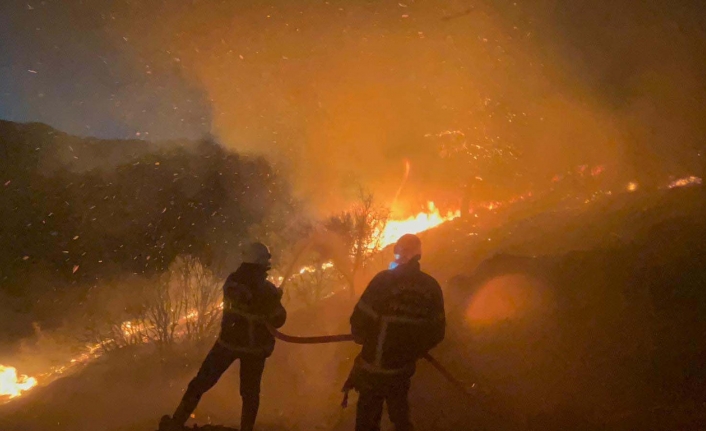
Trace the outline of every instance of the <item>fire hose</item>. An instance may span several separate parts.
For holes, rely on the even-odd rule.
[[[344,334],[317,336],[294,336],[282,333],[272,326],[267,325],[269,331],[274,337],[285,342],[297,344],[324,344],[340,342],[354,341],[353,334]],[[429,363],[455,388],[464,395],[471,398],[473,395],[465,386],[461,381],[456,378],[440,363],[432,356],[428,352],[422,357]],[[345,399],[344,404],[345,407]]]

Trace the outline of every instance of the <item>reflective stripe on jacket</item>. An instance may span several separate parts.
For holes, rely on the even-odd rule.
[[[266,323],[276,327],[281,327],[286,319],[286,312],[280,301],[280,297],[276,288],[273,284],[266,280],[266,268],[255,264],[243,263],[236,271],[229,276],[224,285],[223,315],[221,326],[221,331],[218,342],[223,346],[235,351],[267,357],[273,352],[275,340],[267,328]]]
[[[443,340],[445,329],[445,321],[443,297],[440,286],[433,277],[421,271],[417,261],[413,261],[391,270],[382,271],[373,278],[358,302],[351,317],[351,328],[356,341],[363,346],[362,351],[356,366],[369,372],[387,374],[414,372],[414,362]]]

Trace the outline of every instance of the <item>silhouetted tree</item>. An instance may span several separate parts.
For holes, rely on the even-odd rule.
[[[382,248],[381,235],[389,218],[389,210],[375,202],[374,195],[361,189],[358,200],[351,209],[338,215],[332,216],[324,222],[324,226],[330,231],[338,235],[342,240],[350,259],[350,267],[349,274],[346,278],[349,284],[351,296],[355,294],[354,284],[356,276],[360,270],[364,268],[372,256]]]

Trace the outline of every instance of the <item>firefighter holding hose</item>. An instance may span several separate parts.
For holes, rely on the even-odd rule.
[[[270,264],[271,255],[267,247],[260,243],[252,243],[243,252],[243,262],[237,270],[228,277],[224,285],[223,314],[219,338],[205,359],[195,378],[190,382],[182,399],[173,416],[164,416],[160,422],[160,431],[182,430],[185,423],[195,409],[202,395],[216,384],[221,376],[235,360],[240,359],[240,394],[242,398],[241,431],[252,431],[254,426],[259,407],[261,379],[266,360],[273,352],[275,340],[268,329],[268,325],[275,328],[281,327],[286,321],[286,312],[281,303],[281,291],[266,279]]]
[[[411,378],[415,371],[416,361],[443,340],[445,331],[445,317],[442,291],[437,281],[431,276],[421,271],[419,261],[422,255],[421,242],[417,236],[408,234],[401,237],[394,247],[395,260],[388,270],[378,273],[369,284],[358,302],[350,319],[352,332],[355,342],[362,345],[362,350],[356,359],[350,376],[343,390],[356,389],[359,393],[356,417],[356,431],[380,431],[383,403],[387,403],[390,418],[397,431],[413,431],[408,402],[408,394]]]

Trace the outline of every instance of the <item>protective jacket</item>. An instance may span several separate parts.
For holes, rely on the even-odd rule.
[[[443,295],[438,282],[431,276],[421,271],[418,260],[412,260],[393,269],[380,272],[372,280],[358,302],[350,319],[352,333],[357,343],[362,345],[362,351],[356,362],[356,368],[369,373],[390,375],[399,374],[413,375],[415,362],[444,339],[445,321]]]
[[[228,277],[223,287],[224,294],[223,301],[223,314],[221,326],[221,331],[218,341],[221,345],[233,351],[258,356],[268,357],[272,354],[275,342],[266,325],[268,324],[276,328],[281,327],[286,321],[286,311],[280,301],[281,296],[277,288],[266,279],[268,269],[260,264],[244,263]]]

